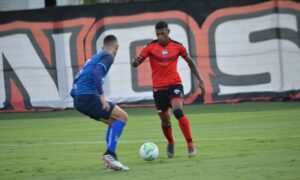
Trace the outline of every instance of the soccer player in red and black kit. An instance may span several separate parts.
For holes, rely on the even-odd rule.
[[[168,142],[167,149],[167,156],[172,159],[174,155],[174,140],[172,132],[171,119],[169,108],[171,107],[174,115],[178,121],[181,130],[187,142],[188,152],[188,156],[191,157],[196,156],[196,149],[192,139],[190,124],[188,119],[183,112],[183,103],[184,93],[181,79],[177,70],[177,64],[179,56],[180,56],[187,62],[190,69],[199,81],[199,86],[203,96],[205,92],[204,84],[197,67],[194,62],[189,56],[185,47],[180,43],[170,39],[169,35],[170,31],[166,22],[162,21],[156,24],[155,29],[156,35],[158,39],[151,42],[146,45],[139,56],[135,58],[130,62],[134,68],[138,66],[149,56],[152,72],[153,94],[158,114],[161,120],[161,126],[164,134]]]

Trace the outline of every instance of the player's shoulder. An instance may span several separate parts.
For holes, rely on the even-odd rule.
[[[112,58],[114,57],[108,52],[103,50],[98,53],[94,55],[92,55],[94,56],[90,59],[98,61],[102,59],[107,57]]]
[[[150,46],[155,44],[158,43],[158,39],[154,39],[156,40],[153,40],[147,43],[145,46]]]
[[[103,64],[109,65],[113,63],[114,57],[112,56],[113,55],[105,51],[103,51],[102,54],[102,56],[98,59],[98,63]]]
[[[103,59],[106,60],[113,60],[114,56],[113,58],[113,55],[106,51],[104,51],[101,58],[103,61]]]
[[[109,57],[113,57],[112,54],[108,53],[110,52],[104,51],[103,52],[102,57],[109,56]]]
[[[171,38],[171,42],[175,44],[176,45],[183,46],[183,44],[179,42],[172,39]]]

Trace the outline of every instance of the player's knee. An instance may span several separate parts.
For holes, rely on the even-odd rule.
[[[158,112],[158,115],[161,117],[168,116],[169,112],[169,109],[166,110]]]
[[[126,112],[123,112],[120,116],[120,120],[124,121],[126,123],[128,120],[128,116]]]
[[[173,111],[173,113],[177,120],[178,119],[179,119],[184,116],[184,114],[182,110],[181,109],[177,109]]]
[[[171,122],[169,121],[162,121],[161,125],[163,128],[167,128],[171,126]]]
[[[128,120],[128,116],[126,112],[122,109],[116,105],[112,112],[111,117],[113,119],[122,121],[126,123]]]

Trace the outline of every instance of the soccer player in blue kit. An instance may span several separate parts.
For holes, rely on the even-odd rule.
[[[74,80],[73,87],[71,91],[71,95],[74,101],[74,107],[80,112],[86,115],[95,120],[103,122],[108,125],[106,136],[106,143],[107,149],[105,153],[103,154],[102,159],[106,168],[118,171],[125,171],[130,169],[125,166],[117,160],[116,149],[117,143],[128,120],[128,116],[126,112],[118,106],[111,102],[106,100],[104,96],[102,86],[104,82],[106,76],[113,62],[118,49],[118,42],[117,38],[113,35],[107,35],[103,41],[103,46],[102,51],[95,55],[85,63],[85,64]]]

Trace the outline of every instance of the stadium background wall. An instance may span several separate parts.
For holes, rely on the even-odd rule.
[[[165,0],[150,2],[136,2],[120,4],[106,4],[49,8],[37,10],[0,12],[0,112],[45,111],[53,109],[73,108],[72,100],[68,93],[72,85],[72,81],[86,60],[101,50],[103,37],[108,34],[113,33],[119,38],[120,48],[105,84],[104,90],[108,98],[120,104],[130,106],[148,106],[153,105],[149,62],[145,62],[140,68],[134,70],[130,65],[130,59],[138,54],[145,44],[155,38],[154,26],[157,21],[164,20],[169,23],[171,30],[171,38],[180,42],[186,46],[191,57],[195,59],[205,82],[207,93],[203,98],[195,85],[195,80],[185,62],[180,58],[178,67],[183,80],[186,104],[203,103],[235,102],[253,100],[300,100],[300,40],[299,36],[300,22],[300,1],[230,0],[225,1],[219,0]]]

